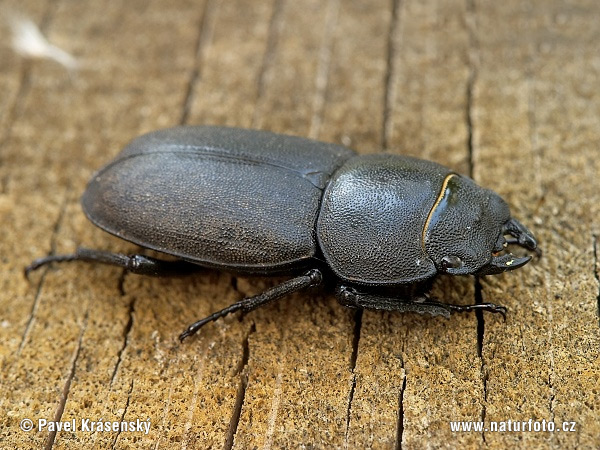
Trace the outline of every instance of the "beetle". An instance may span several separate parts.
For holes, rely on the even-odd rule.
[[[537,248],[536,239],[527,228],[511,216],[506,202],[495,192],[478,186],[474,181],[436,163],[405,156],[386,154],[359,155],[343,146],[264,131],[208,126],[185,126],[151,132],[135,139],[112,161],[93,176],[82,197],[82,209],[91,222],[107,232],[145,248],[172,255],[178,260],[168,261],[140,254],[126,255],[82,248],[69,255],[50,255],[34,261],[25,270],[26,274],[48,263],[77,260],[115,265],[137,274],[170,275],[206,267],[262,276],[288,274],[294,277],[253,297],[245,298],[189,326],[179,337],[183,341],[209,322],[241,309],[245,313],[298,290],[334,281],[337,300],[346,307],[425,313],[448,316],[453,312],[484,310],[505,315],[506,307],[489,303],[466,305],[447,304],[426,295],[434,278],[440,274],[461,275],[488,275],[513,270],[525,265],[532,256],[515,256],[506,249],[512,243],[531,251]]]

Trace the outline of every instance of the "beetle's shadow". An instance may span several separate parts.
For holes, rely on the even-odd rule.
[[[476,281],[475,276],[455,276],[441,274],[432,283],[428,292],[431,297],[445,303],[461,305],[464,304],[472,304],[477,302],[475,285]]]

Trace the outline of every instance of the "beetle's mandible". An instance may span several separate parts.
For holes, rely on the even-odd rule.
[[[293,278],[258,295],[244,299],[189,326],[180,336],[181,341],[197,332],[203,325],[238,310],[249,311],[293,292],[331,280],[335,282],[337,300],[347,307],[404,311],[446,315],[478,309],[505,314],[505,307],[493,304],[453,305],[429,298],[426,293],[437,274],[488,275],[513,270],[526,264],[532,257],[516,257],[506,250],[511,243],[534,251],[538,244],[529,230],[512,216],[503,198],[439,164],[404,156],[378,154],[361,156],[343,146],[262,131],[207,126],[203,127],[179,127],[153,132],[136,138],[111,162],[93,176],[81,200],[86,217],[102,229],[139,246],[175,256],[177,261],[167,261],[142,255],[126,255],[80,248],[72,255],[52,255],[36,260],[25,269],[26,274],[50,262],[75,260],[112,264],[137,274],[166,275],[207,267],[258,275],[291,274]]]

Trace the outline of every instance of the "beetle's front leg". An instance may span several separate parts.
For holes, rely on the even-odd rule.
[[[426,313],[434,316],[441,315],[448,318],[452,312],[467,312],[479,310],[502,314],[504,318],[507,311],[505,307],[491,303],[487,303],[467,305],[458,305],[445,303],[423,296],[410,299],[405,299],[367,292],[361,292],[352,287],[341,285],[336,289],[336,295],[338,302],[347,307],[405,312],[416,312],[422,314]]]
[[[201,266],[180,260],[168,261],[138,254],[128,255],[84,248],[77,248],[76,252],[72,254],[60,255],[52,255],[41,258],[34,261],[24,269],[25,276],[28,277],[29,273],[36,270],[45,265],[55,262],[82,261],[92,263],[99,263],[121,267],[132,273],[143,275],[158,276],[174,276],[201,270]]]

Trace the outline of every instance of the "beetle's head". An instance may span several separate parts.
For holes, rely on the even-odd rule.
[[[496,274],[522,267],[530,260],[531,256],[518,257],[507,251],[508,244],[515,244],[530,250],[537,249],[537,243],[531,232],[523,225],[511,216],[508,206],[502,198],[492,191],[479,187],[471,179],[450,173],[445,179],[440,193],[427,219],[422,236],[423,247],[436,266],[438,272],[456,275],[476,274],[481,275]]]

